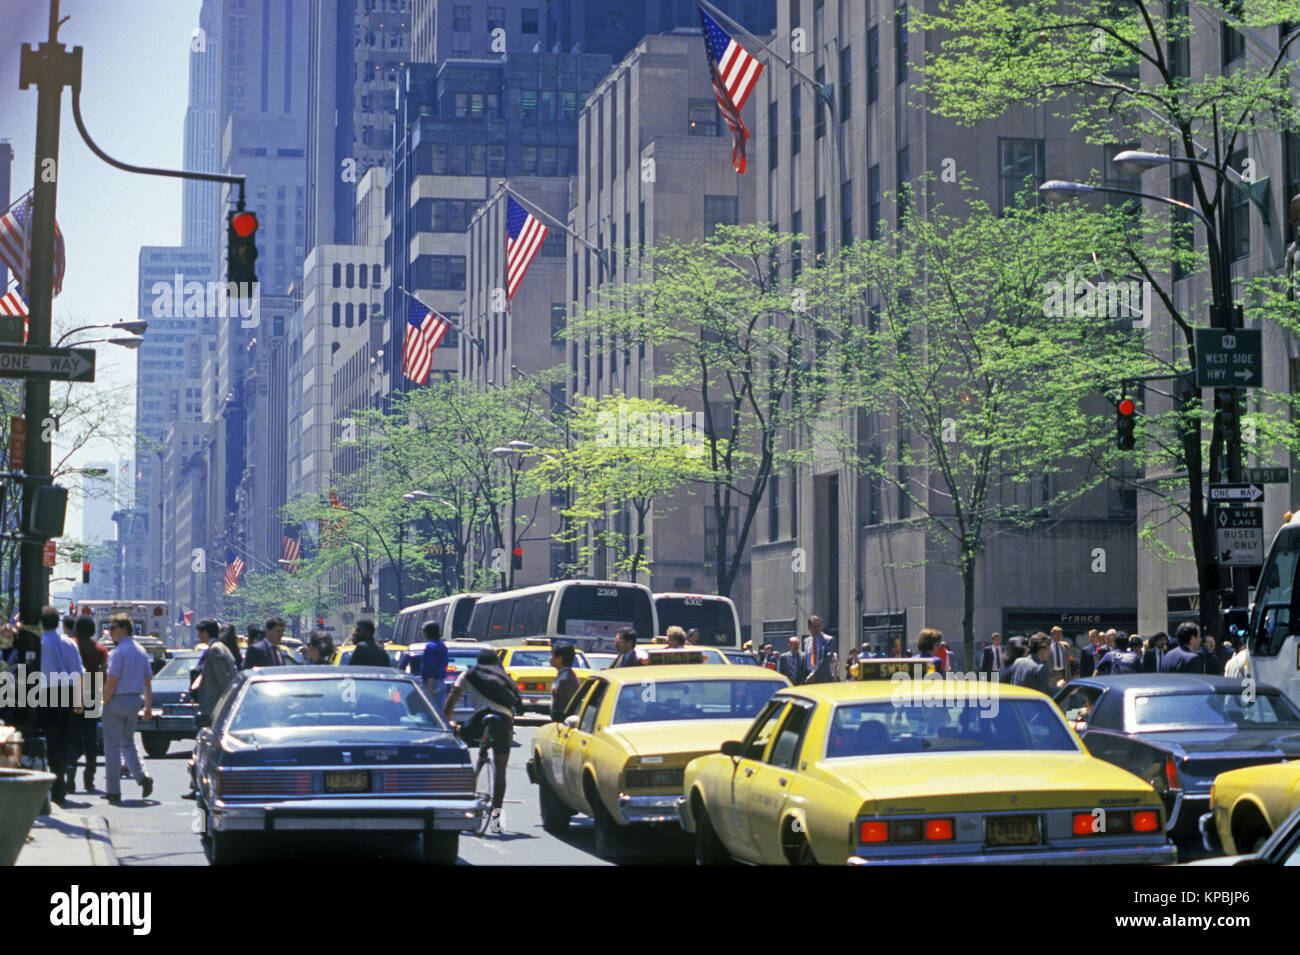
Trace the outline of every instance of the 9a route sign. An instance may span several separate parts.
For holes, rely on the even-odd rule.
[[[1262,332],[1258,329],[1239,329],[1230,331],[1216,328],[1196,328],[1195,343],[1197,353],[1196,374],[1196,387],[1237,388],[1262,386]]]

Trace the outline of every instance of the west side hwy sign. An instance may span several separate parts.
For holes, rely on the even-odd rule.
[[[90,382],[95,380],[95,352],[91,349],[57,348],[44,348],[16,345],[0,345],[0,378],[14,378],[79,382]]]

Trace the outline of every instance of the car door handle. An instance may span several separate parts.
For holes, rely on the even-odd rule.
[[[745,768],[745,773],[747,777],[753,775],[755,771],[755,768]]]

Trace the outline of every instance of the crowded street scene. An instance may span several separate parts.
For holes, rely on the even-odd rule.
[[[0,0],[0,865],[45,932],[90,928],[170,939],[233,868],[283,870],[282,907],[311,879],[470,892],[557,867],[604,895],[603,871],[753,878],[867,880],[867,896],[1015,916],[1032,866],[1051,866],[1061,892],[1086,891],[1079,929],[1230,931],[1276,925],[1300,856],[1300,360],[1300,5],[1272,0],[275,0]],[[1023,917],[1059,929],[1051,901]]]

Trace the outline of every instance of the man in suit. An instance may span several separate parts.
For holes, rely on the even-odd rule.
[[[637,666],[641,664],[636,654],[637,635],[634,629],[628,628],[622,628],[615,634],[615,647],[617,656],[610,668],[618,667]]]
[[[838,680],[838,659],[832,639],[824,634],[822,620],[818,615],[811,615],[807,621],[809,632],[802,640],[805,667],[807,674],[803,683],[819,683],[832,682]]]
[[[984,648],[981,654],[978,668],[980,672],[991,674],[999,673],[1002,663],[1002,636],[1000,632],[993,632],[991,636],[989,645]]]
[[[283,665],[283,660],[278,649],[287,622],[281,617],[272,617],[266,621],[265,631],[258,633],[255,627],[250,626],[248,644],[243,663],[243,669],[252,669],[256,667]]]
[[[1100,635],[1096,629],[1090,629],[1087,635],[1088,645],[1081,649],[1079,661],[1079,676],[1087,678],[1095,673]]]
[[[1157,632],[1148,639],[1147,646],[1142,659],[1141,672],[1148,673],[1159,672],[1162,659],[1167,649],[1169,638],[1165,632]]]
[[[1009,681],[1014,685],[1028,687],[1047,694],[1052,692],[1050,659],[1051,655],[1051,638],[1040,632],[1029,639],[1029,654],[1016,660],[1009,669]]]
[[[1066,640],[1063,629],[1059,626],[1053,626],[1050,632],[1051,648],[1051,680],[1054,687],[1062,685],[1070,679],[1072,667],[1071,661],[1072,645]]]
[[[1159,672],[1186,673],[1204,674],[1206,670],[1204,655],[1200,652],[1201,644],[1201,637],[1198,626],[1194,623],[1184,622],[1178,628],[1175,635],[1178,645],[1164,654],[1160,664]]]
[[[1220,676],[1224,675],[1224,667],[1232,655],[1231,649],[1218,643],[1212,634],[1206,634],[1204,638],[1203,653],[1205,657],[1206,669],[1206,674]]]
[[[377,644],[375,636],[375,623],[370,619],[361,619],[355,625],[353,634],[354,650],[349,662],[350,666],[364,666],[389,667],[393,665],[386,651]]]
[[[779,655],[776,668],[778,673],[784,676],[796,685],[803,683],[808,675],[806,663],[800,648],[800,639],[796,636],[790,636],[788,643],[789,649]]]

